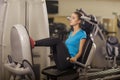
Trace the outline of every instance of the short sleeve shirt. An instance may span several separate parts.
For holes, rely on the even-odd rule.
[[[71,31],[69,36],[68,37],[68,38],[65,42],[67,48],[71,57],[73,57],[78,53],[79,49],[80,45],[79,47],[80,43],[80,39],[81,41],[82,39],[87,37],[86,32],[84,30],[80,29],[78,32],[77,31],[75,35],[72,35],[72,31]]]

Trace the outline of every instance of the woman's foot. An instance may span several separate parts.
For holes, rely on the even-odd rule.
[[[35,42],[30,36],[30,43],[32,48],[36,47],[35,46]]]

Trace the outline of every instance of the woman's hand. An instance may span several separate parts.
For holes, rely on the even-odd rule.
[[[76,62],[77,60],[77,58],[76,57],[72,57],[71,59],[70,57],[70,62]]]

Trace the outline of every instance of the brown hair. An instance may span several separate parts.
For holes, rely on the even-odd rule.
[[[76,11],[77,12],[73,12],[78,16],[78,18],[80,21],[81,19],[82,14],[80,12]]]

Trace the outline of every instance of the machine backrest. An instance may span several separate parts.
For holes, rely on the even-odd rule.
[[[81,63],[85,65],[83,66],[89,66],[91,63],[95,54],[95,51],[96,47],[90,36],[88,36],[85,43],[83,47],[83,49],[82,56],[77,60]]]
[[[84,64],[85,64],[85,63],[87,60],[88,56],[90,53],[90,51],[92,47],[93,42],[92,41],[89,36],[88,36],[85,43],[83,47],[83,50],[82,55],[80,59],[81,59],[80,62]]]

